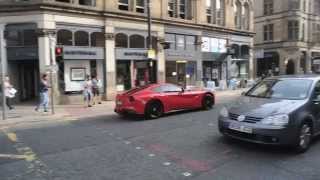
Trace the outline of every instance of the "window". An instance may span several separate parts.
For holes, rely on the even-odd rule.
[[[186,17],[186,0],[180,0],[179,9],[179,16],[181,19],[185,19]]]
[[[91,35],[91,46],[94,47],[104,47],[105,45],[105,41],[104,34],[101,32],[93,32]]]
[[[36,46],[38,43],[38,38],[35,30],[33,29],[25,29],[23,30],[13,30],[7,31],[6,40],[7,38],[7,45],[8,47],[17,46]]]
[[[58,45],[63,45],[72,46],[73,43],[72,38],[72,32],[68,30],[59,30],[57,33],[57,41]]]
[[[219,25],[223,26],[224,24],[224,20],[225,4],[224,0],[206,0],[206,6],[207,22],[210,23]]]
[[[192,19],[192,7],[191,0],[168,0],[168,16],[171,17],[179,18],[184,19]]]
[[[185,50],[185,36],[183,35],[176,35],[176,42],[177,50]]]
[[[291,0],[289,4],[289,10],[299,10],[300,8],[300,0]]]
[[[89,34],[87,32],[83,31],[77,31],[75,34],[75,46],[89,46]]]
[[[267,24],[269,25],[264,25],[264,41],[272,41],[273,39],[273,24]]]
[[[163,92],[168,92],[166,93],[175,92],[181,92],[182,90],[182,88],[178,86],[172,85],[165,85],[161,86],[162,93]]]
[[[175,34],[171,34],[167,33],[165,36],[165,41],[169,43],[170,43],[170,49],[176,49],[176,45]]]
[[[169,17],[174,17],[175,15],[175,9],[174,11],[175,4],[175,0],[169,0],[168,3],[168,13]]]
[[[7,35],[6,33],[7,46],[23,46],[23,35],[21,31],[17,30],[8,30],[6,31]]]
[[[131,35],[130,38],[130,48],[145,48],[145,38],[143,36],[139,35]]]
[[[146,1],[142,0],[136,0],[136,12],[143,13],[144,13],[145,9],[144,11],[145,8],[145,6],[144,2]]]
[[[190,50],[195,51],[196,49],[196,44],[195,46],[196,42],[196,37],[194,36],[186,36],[186,50]]]
[[[126,34],[120,33],[116,35],[115,40],[115,46],[119,48],[128,48],[128,36]]]
[[[34,29],[25,29],[27,30],[23,30],[24,44],[24,46],[32,46],[37,45],[38,39],[36,33]]]
[[[315,14],[320,15],[320,1],[318,0],[314,0],[313,3],[314,3],[313,6],[313,14]]]
[[[129,9],[129,0],[119,0],[118,2],[118,6],[119,10],[124,10],[128,11]]]
[[[79,0],[79,4],[82,5],[91,6],[95,6],[96,4],[96,0]]]
[[[235,18],[234,16],[235,20],[234,18],[235,27],[239,29],[241,28],[241,17],[242,13],[241,8],[242,10],[241,4],[239,0],[237,0],[234,7]]]
[[[273,0],[264,0],[264,15],[269,15],[273,14]]]
[[[299,38],[299,22],[295,20],[290,20],[292,21],[288,21],[288,40],[298,40]]]
[[[246,30],[250,30],[250,8],[248,3],[245,3],[244,8],[244,23],[243,21],[244,29]]]
[[[320,24],[313,23],[312,30],[312,41],[318,43],[320,42]]]

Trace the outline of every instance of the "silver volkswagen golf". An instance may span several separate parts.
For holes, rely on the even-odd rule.
[[[268,78],[258,83],[243,95],[237,102],[230,106],[222,108],[219,117],[219,129],[222,134],[228,137],[251,142],[263,144],[282,145],[290,145],[295,147],[298,152],[305,152],[309,147],[313,137],[319,134],[320,130],[320,77],[316,75],[298,75],[296,76],[283,76]]]

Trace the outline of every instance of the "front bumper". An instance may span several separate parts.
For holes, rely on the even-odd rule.
[[[223,134],[227,136],[232,138],[250,142],[262,144],[283,145],[291,145],[295,143],[296,132],[294,128],[286,127],[271,126],[259,124],[248,123],[235,121],[236,120],[231,120],[227,118],[219,117],[219,131]],[[247,133],[234,130],[230,129],[229,127],[231,123],[236,124],[247,127],[251,129],[252,129],[252,133]]]

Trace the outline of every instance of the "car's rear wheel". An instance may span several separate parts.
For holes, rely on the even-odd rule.
[[[299,132],[299,134],[297,138],[296,149],[298,153],[302,153],[308,150],[310,146],[312,139],[312,126],[308,123],[304,122],[301,126]]]
[[[214,99],[212,95],[207,94],[203,97],[202,104],[202,109],[207,110],[209,110],[213,108],[214,103]]]
[[[156,119],[162,116],[164,111],[161,102],[155,101],[151,101],[153,102],[148,103],[146,107],[145,116],[146,118],[151,119]]]

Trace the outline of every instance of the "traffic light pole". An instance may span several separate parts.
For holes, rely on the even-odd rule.
[[[53,116],[55,114],[54,101],[54,91],[53,84],[54,86],[53,81],[53,69],[51,69],[50,70],[50,76],[51,92],[51,102],[50,100],[51,104],[51,112]],[[50,64],[51,68],[53,67],[53,52],[55,52],[53,48],[54,47],[53,45],[53,41],[54,41],[50,35],[49,36],[50,52]]]

